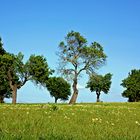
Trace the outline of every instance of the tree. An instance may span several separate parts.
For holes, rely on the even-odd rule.
[[[12,103],[14,103],[15,105],[17,98],[17,90],[24,86],[27,81],[31,80],[36,82],[37,83],[43,83],[43,80],[48,78],[48,77],[51,72],[49,68],[46,60],[43,56],[39,56],[31,55],[29,59],[26,63],[23,63],[23,54],[21,53],[17,54],[19,55],[9,54],[4,54],[1,62],[3,63],[4,69],[7,72],[6,75],[9,82],[10,88],[12,92]]]
[[[73,94],[71,99],[69,103],[71,104],[75,103],[78,95],[78,91],[77,87],[78,79],[81,73],[81,72],[86,71],[87,75],[88,74],[94,73],[93,72],[104,64],[106,60],[106,56],[104,53],[103,48],[99,43],[95,42],[88,46],[87,44],[87,40],[82,36],[81,36],[79,32],[78,32],[70,31],[65,38],[65,42],[61,42],[59,45],[59,47],[60,51],[58,52],[59,60],[59,65],[58,69],[60,73],[73,81],[73,86],[72,84],[73,90]]]
[[[17,94],[17,89],[20,89],[28,80],[28,73],[26,71],[26,67],[24,63],[23,62],[23,57],[22,53],[20,53],[17,55],[12,54],[8,53],[7,53],[3,55],[1,59],[1,63],[3,63],[3,69],[6,73],[5,74],[7,81],[8,79],[9,84],[12,94],[12,103],[16,104]]]
[[[55,102],[56,104],[58,99],[64,100],[68,100],[68,97],[71,95],[70,84],[61,77],[50,77],[52,78],[48,78],[50,79],[46,81],[46,86],[48,90],[49,91],[51,96],[55,98]]]
[[[3,102],[4,97],[10,97],[12,91],[12,103],[16,103],[17,95],[17,89],[20,89],[27,81],[31,80],[37,84],[42,84],[48,79],[49,75],[53,73],[53,69],[52,71],[48,66],[46,58],[42,57],[44,56],[37,55],[39,56],[31,55],[29,59],[26,63],[23,63],[23,60],[24,56],[22,53],[18,53],[18,55],[11,54],[7,52],[3,49],[3,45],[0,37],[0,70],[1,68],[0,75],[0,102]]]
[[[122,94],[122,96],[128,98],[128,101],[131,102],[136,102],[140,101],[140,70],[138,70],[134,69],[133,71],[132,69],[130,73],[129,71],[128,77],[123,80],[122,79],[121,87],[122,85],[125,89]]]
[[[2,58],[5,53],[6,55],[6,52],[3,47],[2,40],[0,37],[0,103],[4,103],[4,98],[10,98],[11,96],[11,92],[10,87],[8,81],[8,79],[6,77],[6,71],[2,68],[4,68],[4,66],[2,62]]]
[[[89,88],[90,88],[91,92],[94,92],[95,90],[97,97],[97,102],[100,102],[100,98],[101,92],[104,92],[106,95],[108,93],[111,85],[111,82],[112,74],[109,73],[103,76],[101,75],[92,75],[89,80],[86,87]]]

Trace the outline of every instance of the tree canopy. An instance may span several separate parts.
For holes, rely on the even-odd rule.
[[[91,93],[92,92],[96,92],[97,98],[97,102],[101,101],[100,100],[99,98],[102,91],[103,92],[106,94],[108,93],[111,85],[111,82],[112,74],[108,73],[107,74],[103,76],[101,75],[97,75],[93,74],[92,77],[91,75],[89,81],[87,82],[87,86],[85,87],[90,88]]]
[[[35,56],[37,55],[31,55],[29,59],[26,64],[28,74],[30,75],[30,80],[31,80],[37,84],[39,84],[44,85],[44,84],[49,77],[54,71],[55,70],[51,70],[48,65],[46,58],[43,56],[39,55]]]
[[[24,54],[20,53],[17,55],[12,54],[8,53],[7,53],[3,55],[1,59],[1,63],[3,63],[3,69],[5,72],[5,76],[9,83],[10,88],[12,93],[12,103],[16,103],[17,93],[17,89],[19,89],[27,82],[28,78],[28,72],[26,70],[25,64],[23,62],[23,55]]]
[[[6,76],[5,66],[3,62],[3,54],[4,56],[7,52],[4,50],[1,38],[0,39],[0,103],[3,103],[4,102],[4,98],[10,98],[11,96],[11,92],[8,80]]]
[[[0,66],[1,70],[0,75],[0,82],[2,85],[0,86],[1,96],[1,100],[5,97],[11,97],[6,95],[12,92],[12,103],[16,103],[17,95],[17,89],[20,89],[27,81],[31,80],[35,82],[37,84],[43,84],[48,78],[50,74],[52,74],[53,71],[48,67],[47,61],[43,56],[39,56],[31,55],[29,59],[25,64],[23,61],[24,56],[21,52],[16,55],[8,53],[2,48],[2,44],[0,41],[0,53],[1,51],[0,60]]]
[[[131,102],[135,102],[140,101],[140,70],[133,69],[133,71],[132,69],[130,73],[129,71],[128,77],[123,80],[122,79],[121,87],[122,85],[125,89],[122,94],[122,96],[128,98],[128,101]]]
[[[59,45],[59,50],[58,54],[59,58],[59,67],[58,69],[60,73],[73,81],[73,94],[69,104],[71,104],[75,103],[78,95],[77,82],[78,84],[78,77],[80,76],[81,72],[86,71],[87,74],[91,74],[95,72],[95,70],[99,68],[105,64],[106,58],[107,57],[104,52],[103,48],[99,43],[95,42],[94,42],[89,45],[88,44],[87,40],[78,32],[70,31],[65,38],[65,41],[62,41]]]
[[[51,96],[55,98],[55,102],[56,104],[58,99],[64,100],[68,100],[68,99],[71,94],[70,84],[61,77],[50,77],[46,82],[46,86],[48,90],[49,91]]]

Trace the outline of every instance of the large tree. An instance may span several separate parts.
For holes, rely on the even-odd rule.
[[[23,55],[20,53],[17,55],[7,53],[3,55],[1,59],[1,62],[3,66],[3,70],[7,73],[5,73],[6,78],[9,83],[10,88],[12,92],[12,103],[16,103],[17,95],[17,89],[19,89],[27,82],[28,78],[28,77],[25,66],[23,62]]]
[[[125,89],[122,94],[122,96],[128,98],[128,101],[131,102],[136,102],[140,101],[140,70],[138,70],[134,69],[133,71],[132,69],[130,73],[129,71],[128,77],[123,80],[122,79],[121,87],[122,85]]]
[[[73,82],[73,94],[71,99],[69,103],[71,104],[75,103],[78,95],[77,82],[78,84],[78,77],[80,76],[81,72],[86,71],[87,75],[88,74],[94,73],[95,69],[97,69],[103,65],[105,63],[106,59],[106,55],[104,53],[103,48],[99,43],[95,42],[90,44],[92,45],[88,45],[87,40],[78,32],[70,31],[65,38],[65,41],[60,43],[59,46],[59,53],[58,51],[59,59],[59,64],[60,64],[58,68],[59,72],[63,75],[70,78]]]
[[[71,94],[71,92],[70,88],[71,90],[70,84],[61,77],[50,77],[46,82],[46,86],[48,90],[49,91],[51,96],[55,98],[55,102],[56,104],[58,99],[64,100],[68,100],[68,99]]]
[[[89,80],[86,87],[91,89],[89,90],[92,92],[96,92],[97,98],[97,102],[100,102],[100,98],[101,92],[104,92],[106,95],[108,93],[111,85],[111,80],[112,74],[109,73],[103,76],[101,75],[92,75]]]
[[[2,40],[0,37],[0,103],[3,103],[4,102],[4,98],[10,98],[11,97],[11,93],[9,84],[8,80],[6,76],[6,72],[4,68],[4,66],[2,62],[2,58],[5,53],[6,55],[6,52],[3,47]]]
[[[19,55],[8,54],[8,53],[3,55],[1,63],[3,63],[3,68],[6,72],[6,74],[10,87],[10,88],[12,92],[12,103],[14,103],[15,105],[17,98],[17,90],[21,88],[26,82],[30,80],[35,81],[38,85],[38,83],[42,84],[48,77],[50,73],[51,74],[52,71],[49,68],[46,60],[43,56],[39,56],[31,55],[29,59],[26,63],[23,63],[23,54],[21,53],[17,54]]]
[[[41,84],[41,85],[48,79],[49,75],[53,73],[53,69],[52,71],[48,66],[46,58],[43,58],[45,57],[39,55],[35,56],[36,55],[31,55],[29,59],[26,63],[22,62],[24,57],[22,53],[18,53],[18,55],[16,55],[9,53],[4,50],[2,42],[0,37],[0,102],[3,102],[5,96],[6,97],[10,97],[12,91],[12,103],[16,103],[17,95],[17,89],[19,89],[29,80],[31,80],[37,84]]]

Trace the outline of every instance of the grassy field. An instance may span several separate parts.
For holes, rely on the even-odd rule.
[[[48,104],[31,104],[33,105],[21,104],[14,105],[6,104],[0,105],[0,140],[140,140],[140,103],[93,103],[91,104],[86,104],[66,105],[58,104],[60,105]]]

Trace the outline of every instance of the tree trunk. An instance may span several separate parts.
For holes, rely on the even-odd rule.
[[[55,103],[57,103],[58,98],[55,98]]]
[[[16,104],[17,94],[17,89],[18,85],[14,84],[13,85],[13,80],[12,75],[10,69],[8,72],[8,78],[11,90],[12,90],[12,103],[15,104]]]
[[[76,101],[78,95],[77,82],[77,78],[76,78],[73,83],[73,94],[69,103],[69,104],[73,104],[77,102]]]
[[[12,92],[12,103],[15,104],[16,104],[17,98],[17,85],[13,85]]]
[[[0,95],[0,103],[4,103],[4,96],[2,95]]]
[[[97,102],[100,102],[100,93],[96,92],[97,98]]]
[[[138,102],[137,96],[135,99],[135,102]]]

